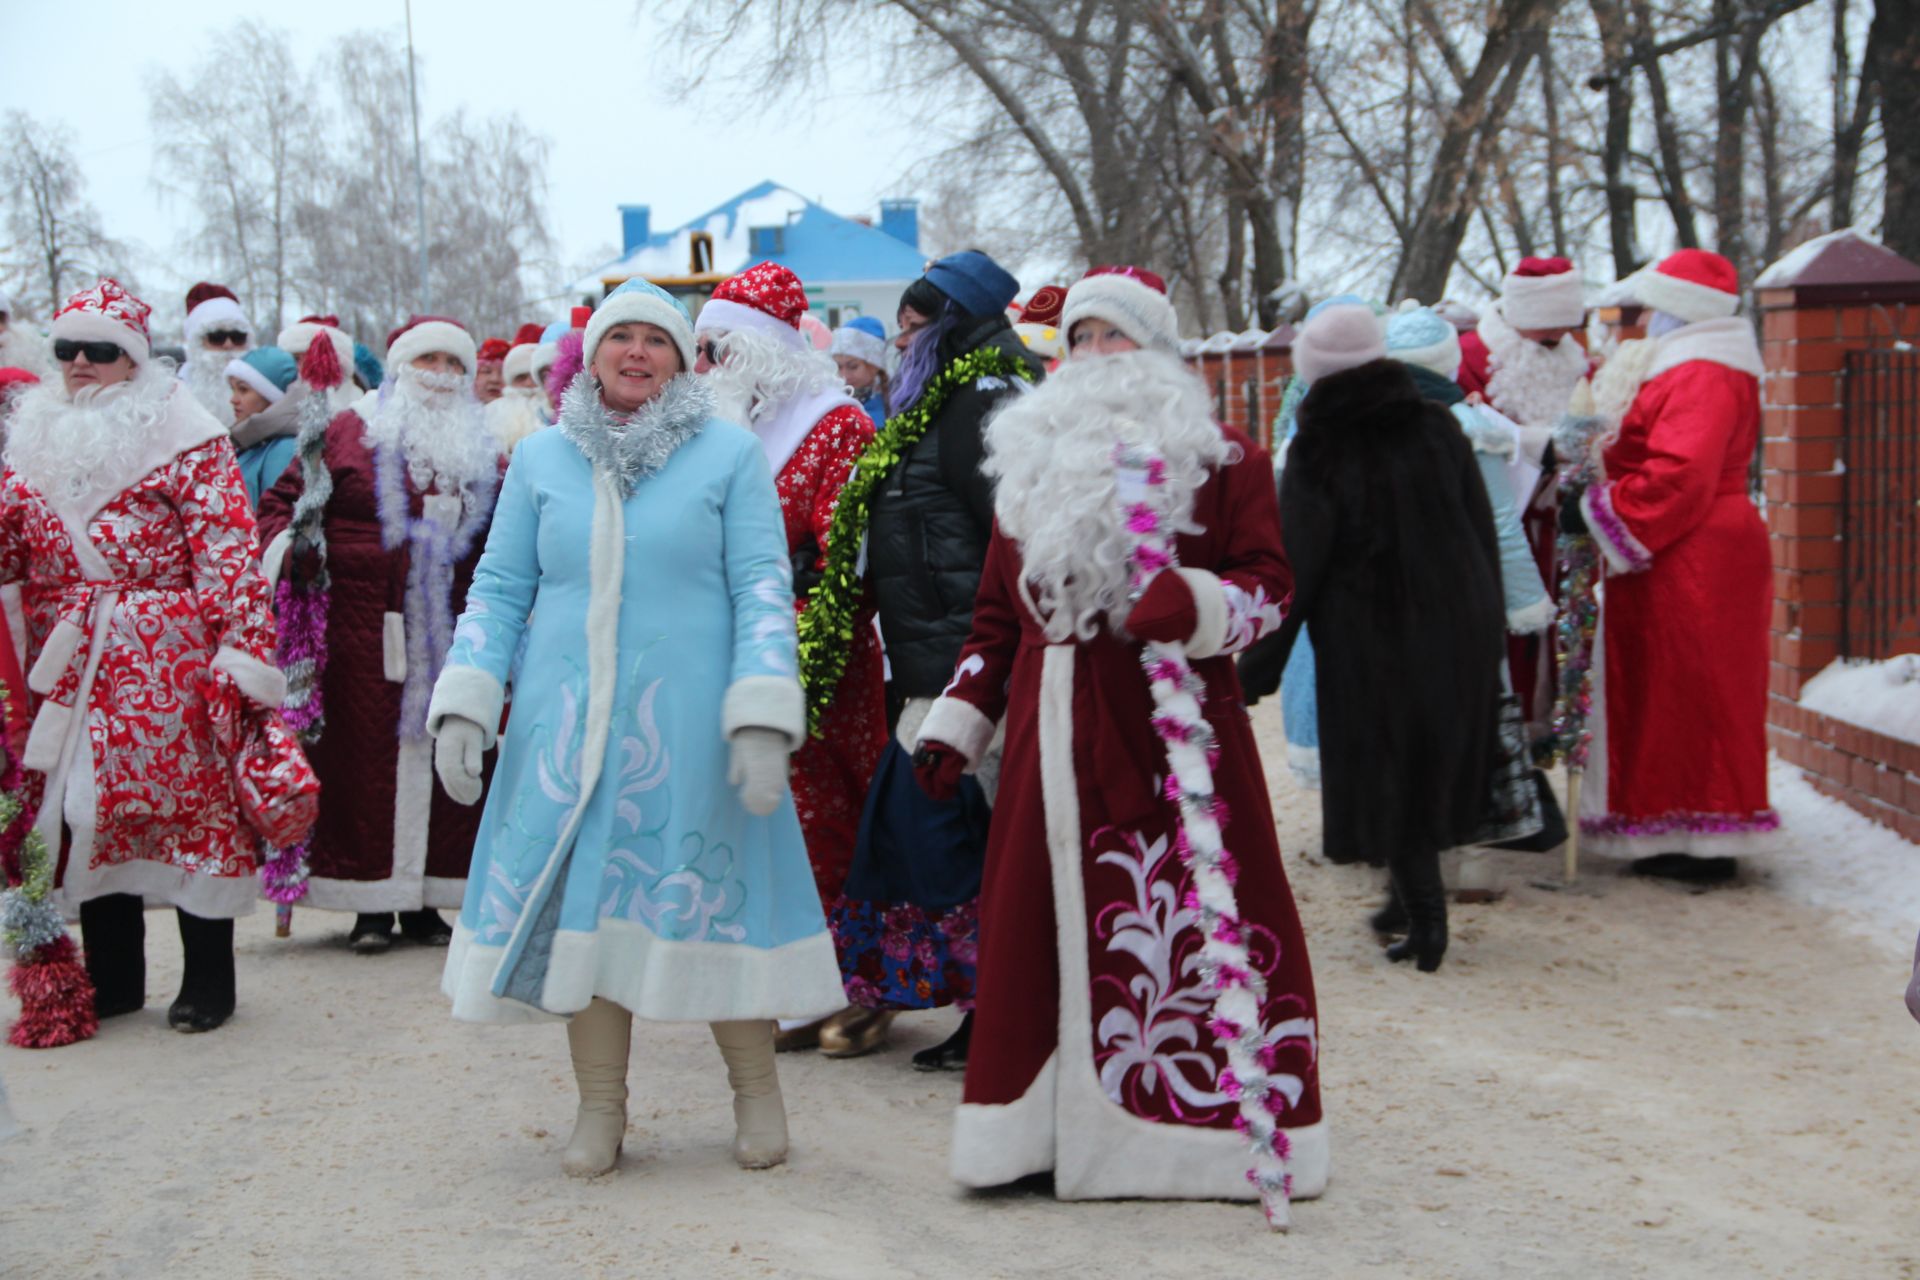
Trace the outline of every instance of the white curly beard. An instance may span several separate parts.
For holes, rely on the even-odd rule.
[[[537,387],[509,387],[504,388],[500,396],[484,408],[485,424],[502,452],[509,454],[518,443],[548,425],[543,412],[546,404],[544,393]]]
[[[726,332],[716,343],[722,362],[704,375],[714,393],[719,417],[750,427],[772,416],[798,397],[846,388],[830,356],[809,346],[803,350],[785,346],[769,336],[749,330]]]
[[[213,415],[223,426],[232,427],[234,422],[231,394],[225,371],[227,364],[245,353],[212,350],[196,344],[190,351],[182,371],[182,378],[197,401]]]
[[[93,489],[96,474],[117,475],[131,471],[142,450],[144,439],[165,420],[177,379],[168,365],[148,361],[131,379],[111,386],[86,388],[70,397],[57,379],[35,387],[17,399],[7,435],[4,463],[29,485],[55,501],[75,501]]]
[[[485,424],[480,404],[473,398],[471,377],[463,374],[438,374],[406,366],[393,373],[365,428],[369,446],[397,448],[407,464],[409,478],[417,489],[452,493],[495,470],[502,452]]]
[[[1479,325],[1479,332],[1488,349],[1491,364],[1486,397],[1505,415],[1524,425],[1553,427],[1568,410],[1576,386],[1587,373],[1588,359],[1584,350],[1570,334],[1550,348],[1521,336],[1496,309],[1490,309]]]
[[[1164,456],[1172,525],[1183,533],[1199,532],[1191,523],[1194,498],[1212,470],[1230,461],[1233,448],[1214,421],[1205,385],[1176,357],[1152,350],[1069,359],[1041,385],[1011,400],[986,426],[984,472],[996,481],[995,510],[1001,529],[1020,545],[1029,597],[1050,641],[1093,638],[1105,619],[1123,617],[1128,603],[1130,535],[1117,498],[1112,454],[1117,443],[1151,445]]]

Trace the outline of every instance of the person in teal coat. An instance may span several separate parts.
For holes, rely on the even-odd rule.
[[[306,385],[296,383],[297,367],[292,356],[277,346],[258,347],[229,362],[225,369],[235,421],[229,429],[251,508],[258,513],[262,494],[272,487],[294,458],[301,406],[306,398]]]
[[[500,748],[443,981],[458,1020],[504,1023],[567,1017],[581,1110],[562,1162],[567,1173],[591,1177],[615,1166],[624,1132],[630,1018],[710,1022],[735,1092],[737,1162],[763,1168],[785,1159],[788,1132],[773,1059],[773,1018],[819,1016],[844,1005],[838,968],[787,784],[788,756],[806,734],[788,554],[772,475],[754,435],[714,416],[710,391],[695,377],[693,328],[680,302],[640,280],[613,291],[593,314],[583,337],[584,368],[564,392],[556,429],[532,435],[512,454],[487,542],[428,712],[439,776],[451,796],[468,804],[481,798],[484,751]],[[511,668],[514,705],[496,742]]]

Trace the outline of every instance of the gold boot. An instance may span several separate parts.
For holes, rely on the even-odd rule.
[[[820,1034],[820,1048],[823,1056],[834,1058],[850,1058],[866,1055],[886,1045],[890,1025],[896,1015],[895,1011],[855,1008],[837,1015],[824,1026]]]

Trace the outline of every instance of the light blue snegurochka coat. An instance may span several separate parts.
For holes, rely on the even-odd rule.
[[[797,746],[805,731],[797,668],[790,564],[772,477],[762,447],[747,429],[710,417],[710,402],[686,375],[663,390],[664,413],[680,412],[684,441],[624,499],[615,470],[594,465],[564,429],[540,432],[518,445],[502,485],[489,537],[428,715],[435,730],[447,715],[462,715],[495,732],[513,659],[513,699],[442,984],[458,1020],[515,1023],[574,1013],[600,995],[647,1019],[710,1021],[816,1015],[844,1005],[838,968],[790,796],[768,818],[749,815],[728,780],[728,734],[742,725],[780,729]]]

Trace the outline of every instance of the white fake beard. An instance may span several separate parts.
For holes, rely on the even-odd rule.
[[[243,351],[213,351],[196,342],[191,348],[182,372],[184,380],[197,401],[225,426],[233,427],[235,418],[231,402],[231,392],[225,372],[227,364],[243,355]]]
[[[1568,410],[1575,388],[1588,371],[1587,354],[1570,333],[1550,348],[1521,336],[1494,307],[1481,321],[1479,332],[1489,351],[1491,372],[1486,394],[1496,409],[1523,425],[1555,426]]]
[[[370,446],[397,448],[406,463],[410,480],[417,489],[451,493],[497,469],[500,451],[486,427],[481,408],[471,395],[471,378],[464,374],[440,374],[405,366],[392,374],[392,391],[382,396],[365,428]]]
[[[94,486],[96,475],[122,475],[133,468],[145,438],[165,420],[176,381],[170,367],[151,361],[141,366],[133,378],[113,386],[84,388],[70,398],[61,382],[51,381],[32,388],[16,401],[5,448],[5,464],[29,485],[52,500],[72,502],[84,497]]]
[[[1105,618],[1114,626],[1128,607],[1129,559],[1134,544],[1116,494],[1113,454],[1116,444],[1149,444],[1165,458],[1168,510],[1174,529],[1191,534],[1194,497],[1212,470],[1230,461],[1233,449],[1214,421],[1205,385],[1177,358],[1154,350],[1069,359],[1041,385],[1011,400],[986,426],[984,473],[996,480],[995,510],[1001,529],[1020,545],[1030,599],[1050,641],[1093,638]]]
[[[809,346],[802,351],[789,347],[773,337],[749,330],[727,332],[715,345],[722,361],[705,375],[715,395],[718,414],[723,418],[750,427],[774,415],[783,406],[799,396],[846,389],[830,356]]]
[[[546,404],[544,395],[538,388],[508,386],[496,400],[485,406],[484,415],[486,426],[502,452],[509,454],[518,443],[548,425],[543,412]]]

